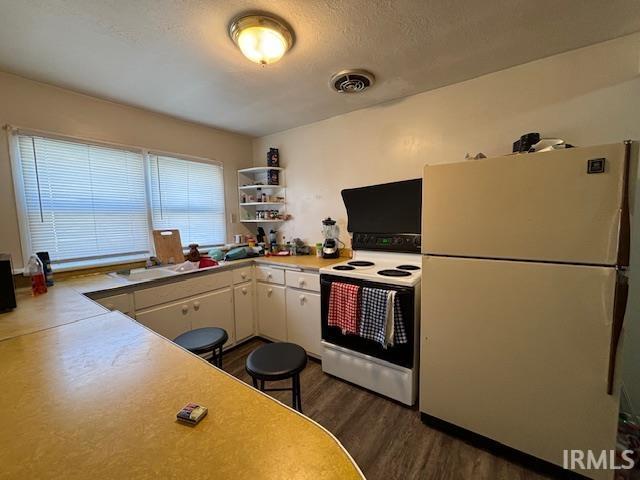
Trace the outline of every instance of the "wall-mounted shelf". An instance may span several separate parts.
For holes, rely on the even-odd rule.
[[[274,223],[283,222],[286,215],[286,198],[284,176],[284,167],[253,167],[238,170],[238,191],[239,213],[240,223]],[[258,218],[259,216],[272,217],[276,215],[283,218]],[[257,201],[263,197],[266,201]],[[279,183],[274,185],[269,183]]]
[[[274,219],[264,220],[252,219],[249,219],[245,220],[240,220],[241,223],[272,223],[283,222],[286,220],[282,219]]]
[[[285,169],[281,167],[252,167],[250,168],[242,169],[238,170],[239,175],[240,174],[249,174],[262,173],[266,172],[270,170],[282,171]]]
[[[285,186],[283,185],[271,185],[257,184],[255,185],[242,185],[238,187],[238,188],[242,190],[257,189],[274,189],[285,188]]]

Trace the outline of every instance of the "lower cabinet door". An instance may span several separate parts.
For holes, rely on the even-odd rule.
[[[227,332],[229,339],[226,345],[228,346],[235,343],[234,315],[233,308],[232,292],[231,288],[225,288],[190,299],[189,303],[193,307],[190,313],[191,321],[191,328],[194,329],[206,327],[217,327],[222,328]]]
[[[258,283],[256,288],[258,315],[258,328],[259,334],[274,340],[287,341],[285,302],[285,287],[272,284]]]
[[[254,288],[252,283],[248,282],[234,287],[234,302],[235,324],[235,330],[236,340],[239,341],[254,335]]]
[[[320,358],[322,352],[321,345],[321,311],[320,294],[306,291],[287,288],[286,295],[286,313],[288,341],[300,345],[309,353]]]
[[[188,300],[168,304],[143,311],[136,314],[136,320],[147,327],[165,337],[172,340],[181,334],[191,329],[191,325],[190,312],[192,308]]]

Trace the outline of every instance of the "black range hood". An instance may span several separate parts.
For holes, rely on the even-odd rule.
[[[348,219],[347,228],[349,232],[376,233],[421,234],[422,179],[415,179],[342,190],[341,194],[347,211]]]

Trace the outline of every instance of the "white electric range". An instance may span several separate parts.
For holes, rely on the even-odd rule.
[[[417,398],[417,372],[419,345],[421,259],[419,234],[374,234],[354,233],[352,243],[354,254],[352,259],[320,269],[322,316],[322,367],[324,372],[346,380],[408,405],[413,405]],[[332,282],[350,283],[365,287],[394,290],[399,299],[409,343],[384,348],[379,343],[350,334],[344,334],[336,327],[328,326],[329,296]]]

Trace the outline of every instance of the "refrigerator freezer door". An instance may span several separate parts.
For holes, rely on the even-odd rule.
[[[606,265],[617,265],[618,241],[622,218],[627,150],[632,151],[627,145],[621,143],[602,146],[570,149],[429,166],[424,169],[423,202],[422,253],[439,255],[529,260]],[[603,173],[586,173],[590,165],[597,172],[597,159],[605,159]]]
[[[591,449],[598,452],[615,448],[619,394],[619,387],[613,389],[613,395],[607,394],[607,383],[616,271],[612,268],[521,262],[434,257],[425,256],[423,261],[420,386],[420,411],[558,465],[562,465],[563,449]],[[588,471],[593,478],[609,478],[611,471]]]

